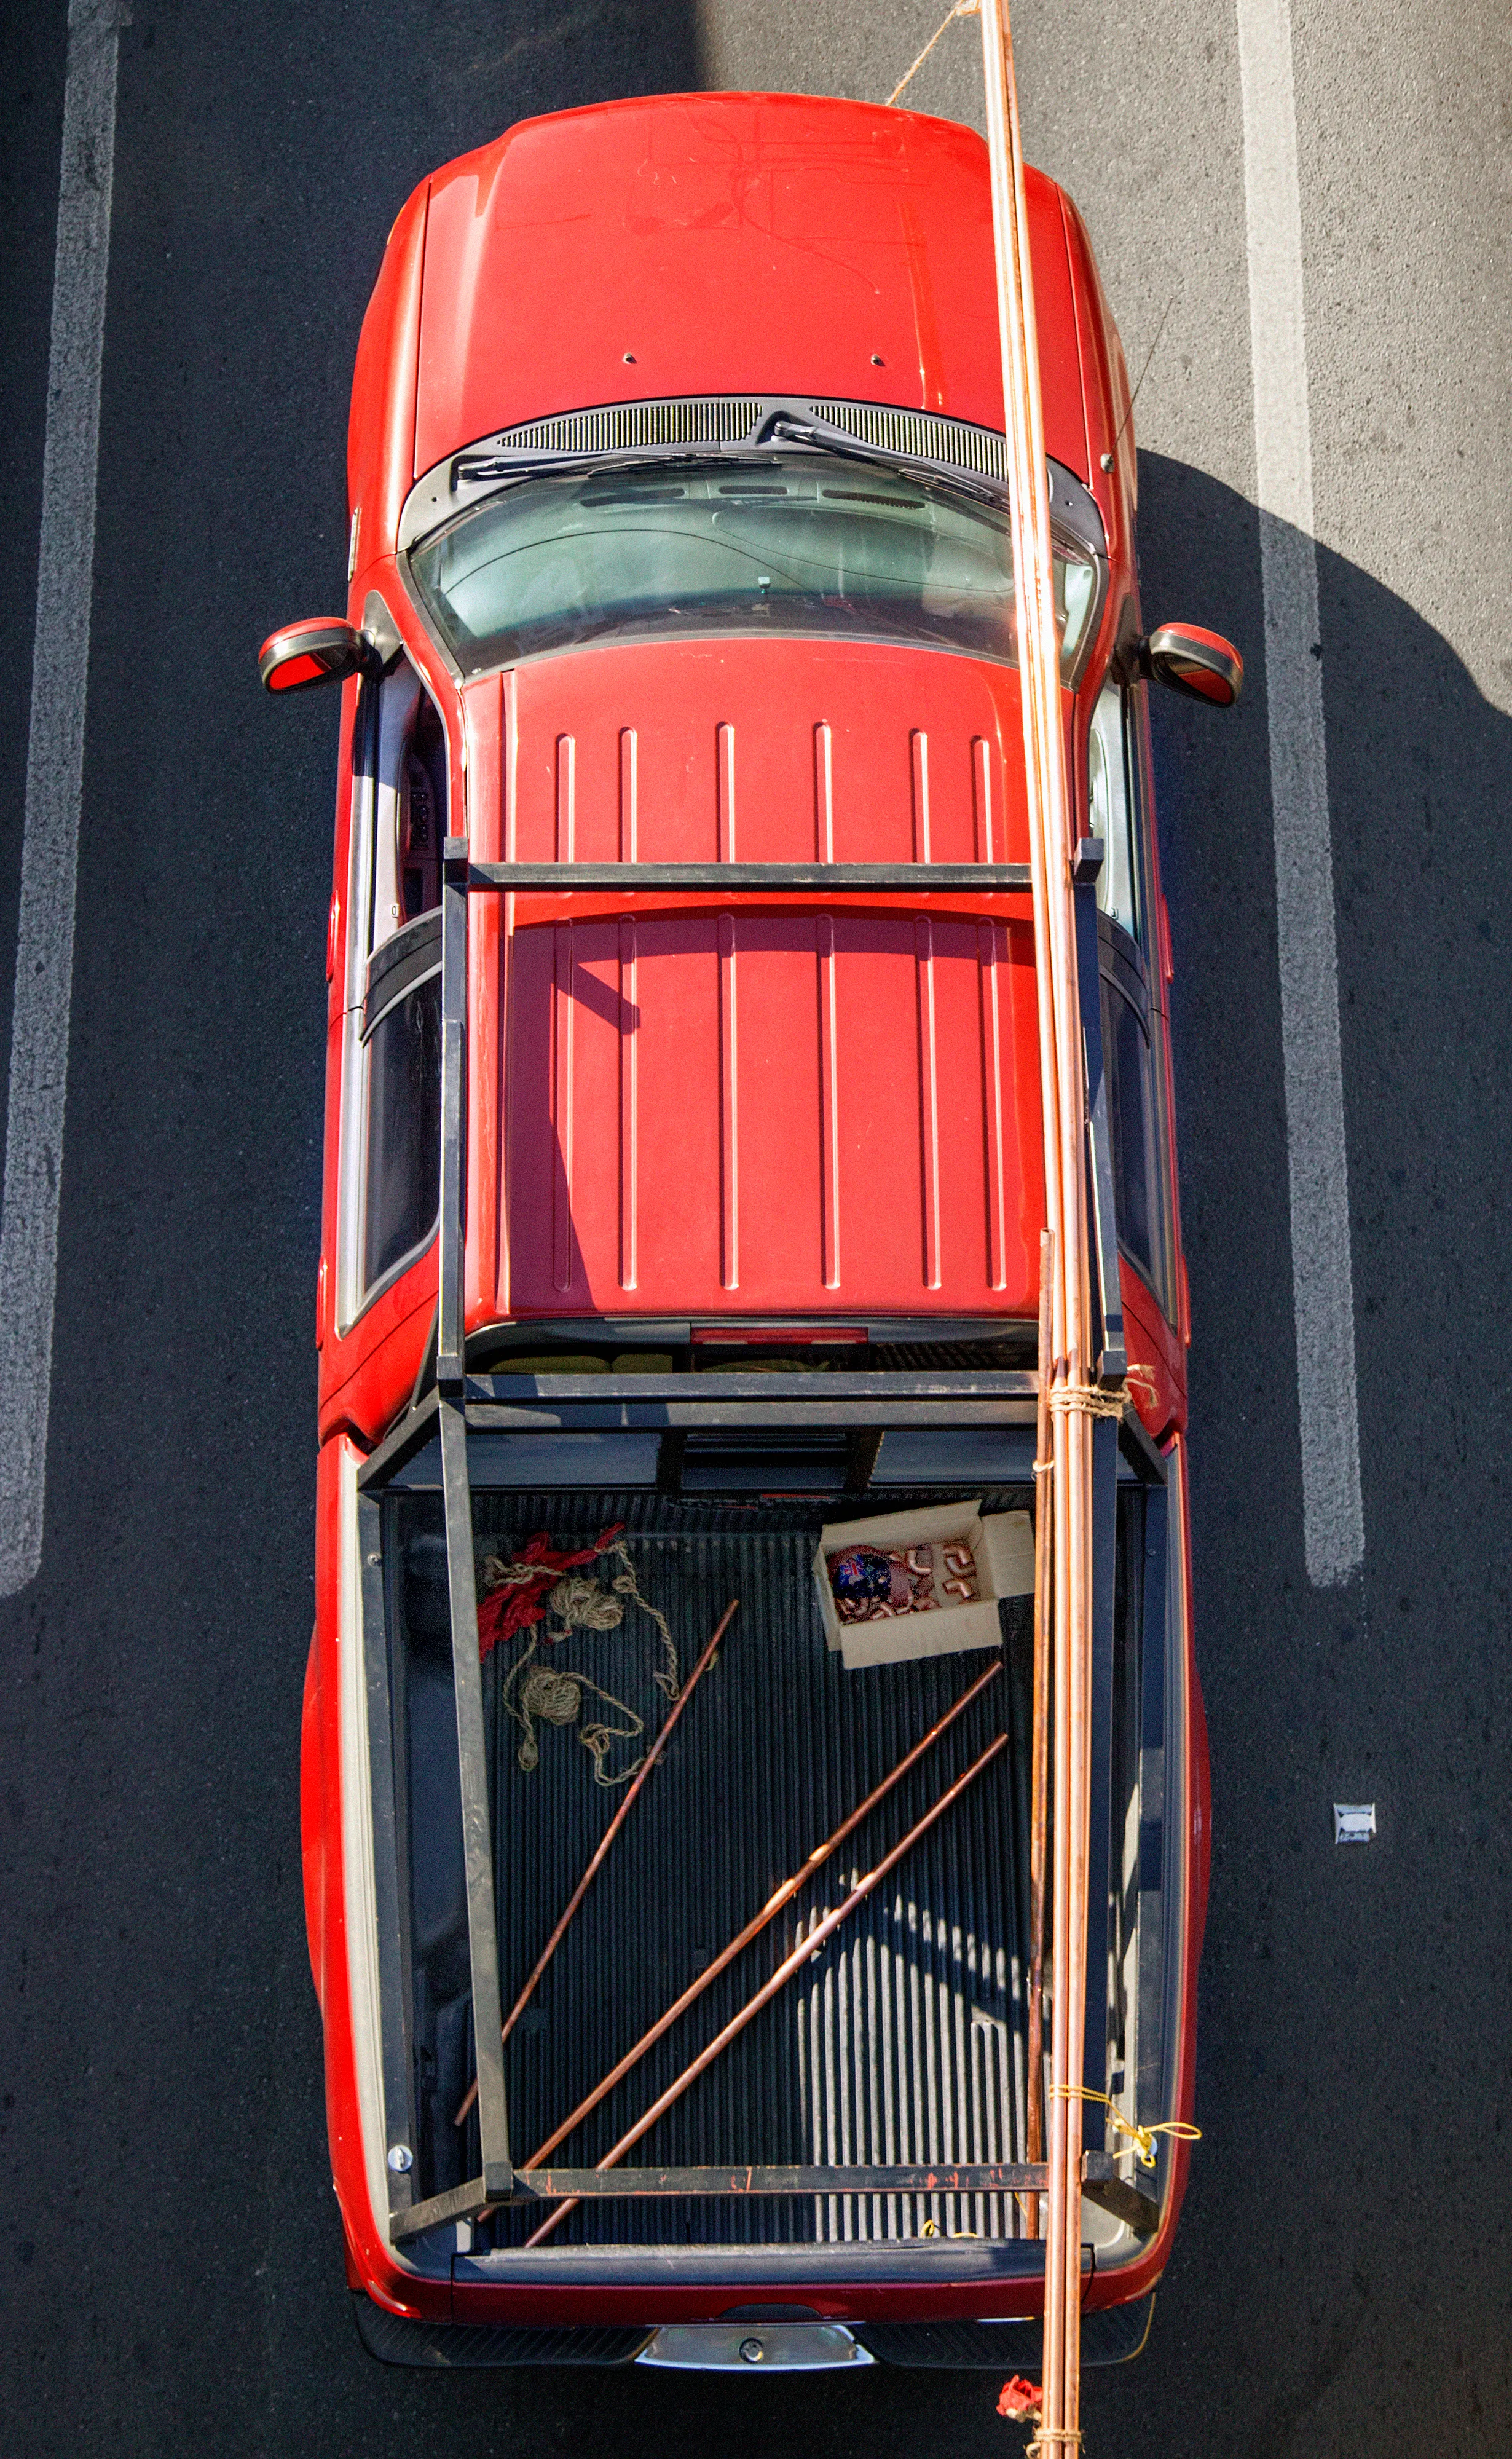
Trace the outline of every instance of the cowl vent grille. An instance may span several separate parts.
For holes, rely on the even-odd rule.
[[[692,397],[617,405],[543,419],[502,432],[489,450],[501,452],[585,454],[673,446],[731,446],[753,440],[775,410],[783,409],[815,417],[878,451],[932,461],[1000,481],[1004,478],[1004,439],[992,431],[949,418],[864,403],[765,397]]]
[[[738,443],[753,432],[760,420],[763,406],[758,399],[711,397],[627,404],[550,418],[507,431],[499,437],[499,448],[513,452],[583,453],[624,451],[656,446]]]
[[[575,469],[598,457],[633,459],[684,451],[741,454],[793,441],[784,423],[828,429],[830,436],[907,465],[923,463],[994,493],[1006,487],[1004,437],[993,429],[922,410],[809,395],[687,396],[603,405],[534,420],[477,440],[419,477],[407,501],[399,525],[398,548],[406,554],[443,522],[508,479],[559,464]],[[1105,554],[1103,520],[1083,480],[1051,458],[1048,462],[1052,521],[1086,552]]]
[[[815,415],[874,449],[911,457],[936,461],[1002,481],[1004,477],[1004,439],[991,431],[943,417],[852,403],[815,400],[810,406]]]

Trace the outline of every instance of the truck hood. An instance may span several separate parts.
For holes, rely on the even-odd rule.
[[[500,1141],[499,1299],[510,1314],[794,1314],[1035,1313],[1044,1200],[1030,900],[940,900],[943,912],[846,898],[712,909],[695,899],[519,896],[497,948],[504,1133]],[[500,727],[498,830],[502,850],[517,860],[1028,861],[1018,679],[1012,669],[909,647],[728,639],[607,647],[538,661],[473,689],[471,721]]]
[[[591,405],[691,394],[790,394],[876,402],[1003,428],[987,150],[973,130],[907,113],[811,97],[736,95],[645,98],[526,121],[433,176],[425,210],[413,465],[415,476],[491,431]],[[1091,474],[1065,222],[1060,188],[1033,170],[1026,175],[1048,453],[1084,478]]]

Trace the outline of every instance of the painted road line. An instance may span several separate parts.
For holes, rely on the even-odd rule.
[[[34,1577],[41,1559],[91,607],[94,541],[100,390],[114,159],[119,0],[71,0],[63,122],[4,1187],[0,1207],[0,1594],[15,1594]]]
[[[1322,684],[1290,0],[1236,0],[1243,111],[1250,299],[1269,718],[1306,1564],[1315,1587],[1340,1586],[1359,1569],[1364,1556],[1347,1166],[1339,1026],[1337,961]]]

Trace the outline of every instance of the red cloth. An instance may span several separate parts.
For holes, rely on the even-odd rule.
[[[546,1531],[537,1532],[514,1557],[515,1566],[533,1566],[532,1579],[504,1584],[486,1593],[478,1605],[480,1658],[486,1658],[494,1647],[545,1617],[548,1591],[564,1572],[591,1562],[613,1544],[626,1524],[620,1522],[605,1529],[588,1548],[576,1551],[557,1551]]]
[[[1016,2374],[1003,2385],[996,2411],[1002,2417],[1012,2419],[1039,2419],[1041,2404],[1041,2391],[1040,2386]]]

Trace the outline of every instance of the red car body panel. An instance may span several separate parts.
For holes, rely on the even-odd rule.
[[[362,327],[356,362],[348,447],[348,494],[350,514],[356,525],[352,561],[359,576],[375,560],[392,554],[400,514],[414,477],[416,375],[419,342],[421,286],[430,185],[429,180],[408,200],[393,225],[377,283]]]
[[[1034,1313],[1043,1194],[1031,918],[955,913],[933,920],[853,909],[714,915],[686,905],[624,921],[621,900],[519,898],[508,963],[509,1134],[499,1288],[511,1313],[976,1311]],[[506,718],[511,753],[505,843],[517,859],[616,859],[634,843],[641,860],[974,860],[995,842],[998,860],[1027,861],[1017,677],[1008,669],[901,647],[800,641],[627,646],[524,666],[510,682]],[[635,1037],[620,1033],[621,999],[638,1012]],[[690,1208],[690,1187],[714,1199]]]
[[[348,458],[353,535],[352,621],[379,595],[447,729],[452,796],[478,859],[1027,859],[1018,675],[1002,664],[893,645],[743,639],[590,646],[459,686],[411,605],[394,554],[400,515],[413,478],[456,450],[523,421],[603,403],[690,393],[779,392],[919,409],[1002,429],[987,151],[971,131],[910,115],[799,96],[689,96],[615,104],[525,123],[425,180],[396,220],[357,351]],[[1044,1204],[1030,900],[954,902],[948,917],[881,916],[855,901],[712,914],[691,897],[644,900],[627,925],[621,899],[478,898],[471,924],[467,1323],[515,1315],[1034,1315]],[[335,1296],[343,1023],[353,998],[346,902],[356,685],[344,691],[333,894],[320,1378],[316,1628],[304,1703],[302,1817],[310,1953],[325,2026],[329,2144],[352,2280],[392,2310],[460,2322],[572,2322],[715,2320],[737,2293],[850,2320],[1000,2314],[1004,2282],[702,2288],[631,2289],[451,2284],[416,2279],[375,2218],[362,2136],[346,1920],[346,1831],[341,1795],[341,1480],[404,1407],[422,1359],[437,1287],[433,1246],[346,1325]],[[1047,450],[1089,486],[1106,528],[1110,584],[1080,696],[1064,695],[1075,808],[1084,808],[1086,716],[1133,575],[1134,443],[1124,358],[1079,215],[1051,180],[1028,174]],[[1140,1415],[1152,1437],[1184,1454],[1186,1334],[1124,1261],[1125,1324]],[[1209,1853],[1207,1743],[1186,1610],[1188,1896],[1178,2111],[1192,2108],[1195,1990]],[[1143,2295],[1166,2262],[1189,2157],[1180,2147],[1158,2237],[1087,2287],[1088,2308]],[[1168,935],[1156,878],[1162,973],[1155,1020],[1167,1082]],[[631,1084],[617,1019],[627,998],[644,1020]],[[1042,2302],[1042,2282],[1013,2281],[1016,2312]]]
[[[413,474],[494,430],[589,404],[682,394],[795,390],[924,409],[1002,429],[991,209],[978,137],[949,123],[794,95],[689,96],[633,100],[526,122],[433,176],[429,184]],[[1060,328],[1074,311],[1060,191],[1031,174],[1032,242],[1040,316]],[[1090,464],[1082,389],[1073,365],[1051,368],[1044,387],[1047,449],[1085,479]]]

